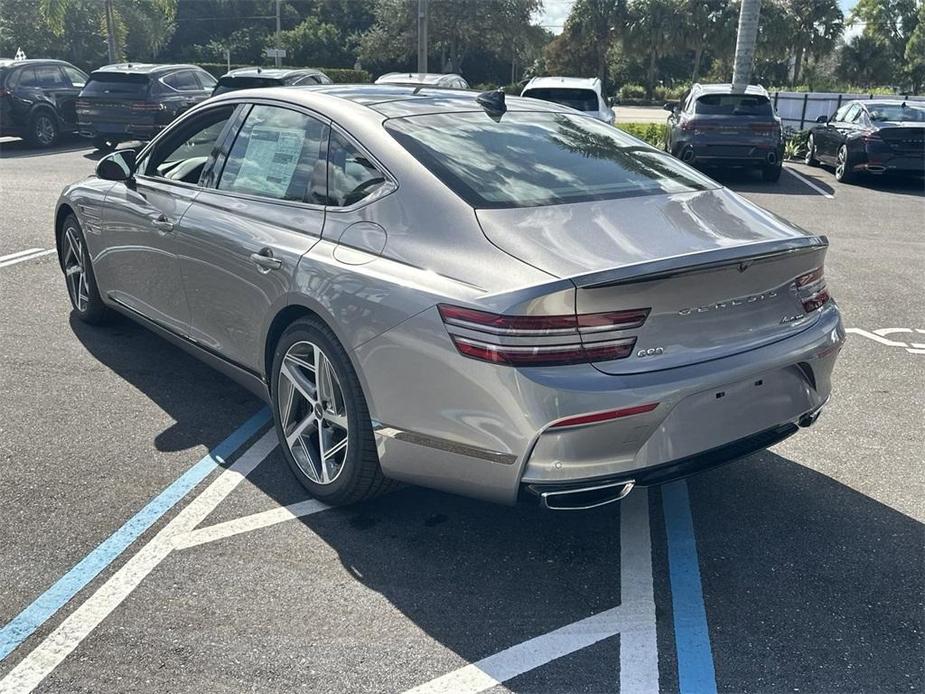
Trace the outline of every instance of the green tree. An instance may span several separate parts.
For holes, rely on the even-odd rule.
[[[856,85],[866,88],[890,82],[893,66],[888,48],[881,40],[873,36],[862,34],[853,38],[839,50],[838,63],[836,70],[837,76],[847,84]]]
[[[683,0],[680,10],[683,18],[679,28],[683,44],[692,54],[691,83],[697,82],[700,76],[705,52],[712,46],[713,50],[734,45],[735,15],[733,6],[726,0]]]
[[[659,59],[668,53],[681,35],[682,18],[679,0],[634,0],[630,5],[625,42],[630,50],[636,51],[646,59],[645,82],[647,98],[652,99],[656,83]]]
[[[626,0],[577,0],[570,12],[562,32],[545,48],[546,69],[553,74],[584,76],[596,75],[599,79],[606,94],[609,84],[609,65],[613,50],[625,25],[627,13]]]
[[[106,62],[106,46],[99,20],[97,0],[77,0],[66,9],[64,22],[68,30],[59,36],[55,33],[41,14],[34,0],[0,0],[0,55],[13,56],[20,47],[31,58],[43,57],[67,60],[87,71]]]
[[[925,82],[925,3],[921,3],[918,10],[917,25],[911,34],[905,48],[906,69],[910,79],[913,93],[918,93],[920,88]]]
[[[918,24],[922,6],[921,0],[859,0],[850,15],[851,21],[858,21],[864,24],[864,34],[880,40],[888,47],[897,66],[901,65],[905,58],[907,45]]]
[[[786,7],[792,23],[792,35],[789,43],[793,59],[793,75],[790,84],[800,84],[804,62],[807,57],[817,58],[834,49],[843,32],[844,24],[844,16],[836,0],[787,0]]]

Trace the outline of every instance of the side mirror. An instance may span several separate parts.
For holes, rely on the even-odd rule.
[[[818,123],[827,123],[829,119],[828,116],[822,115],[821,115],[816,118],[815,122]]]
[[[616,106],[618,102],[617,98],[612,96],[607,99],[607,102],[608,106],[612,107]]]
[[[126,181],[131,180],[135,172],[136,162],[136,151],[127,149],[125,150],[118,150],[106,156],[99,161],[96,170],[96,174],[100,179],[114,181]]]
[[[671,112],[675,112],[680,102],[674,101],[669,102],[665,102],[663,106],[663,110]]]

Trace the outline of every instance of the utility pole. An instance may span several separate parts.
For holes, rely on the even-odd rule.
[[[275,63],[276,67],[280,67],[281,63],[281,59],[279,51],[281,47],[280,44],[280,0],[276,0],[276,46],[277,52],[275,58]]]
[[[417,28],[418,36],[417,69],[419,73],[428,73],[428,0],[418,0]]]
[[[749,83],[754,60],[760,13],[761,0],[742,0],[739,18],[732,84],[732,92],[744,92],[746,87]]]
[[[104,10],[107,33],[107,47],[109,63],[111,64],[116,63],[118,59],[116,41],[114,27],[114,18],[113,13],[112,0],[105,0]]]

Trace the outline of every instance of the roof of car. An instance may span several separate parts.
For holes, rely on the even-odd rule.
[[[697,84],[693,85],[692,90],[700,95],[707,94],[734,94],[732,84],[728,83],[721,83],[719,84]],[[767,90],[761,85],[747,85],[744,92],[745,94],[752,95],[768,96]]]
[[[600,88],[600,80],[597,78],[587,78],[556,76],[546,76],[542,77],[534,77],[525,85],[524,89],[541,88],[575,88],[596,90]]]
[[[190,64],[159,64],[137,63],[119,63],[117,64],[105,65],[93,71],[94,74],[99,73],[145,74],[150,75],[173,71],[179,69],[193,69],[202,70],[198,66]]]
[[[460,75],[453,73],[415,73],[409,72],[405,73],[393,72],[382,75],[375,80],[375,84],[409,84],[436,85],[449,78],[461,78]]]
[[[876,99],[859,99],[847,103],[857,103],[863,106],[886,105],[891,105],[898,106],[904,104],[912,108],[925,108],[925,101],[917,100],[908,100],[901,98],[878,98]]]
[[[224,74],[223,77],[260,77],[272,79],[283,79],[295,75],[324,74],[320,70],[312,68],[264,68],[263,67],[243,67],[234,69]]]
[[[325,103],[332,106],[336,103],[329,99],[357,104],[388,118],[451,112],[461,113],[485,110],[476,100],[480,93],[474,91],[394,85],[345,84],[289,87],[272,87],[250,90],[244,96],[239,92],[230,92],[212,99],[224,99],[264,97],[296,102],[310,108],[321,108]],[[506,96],[507,110],[516,111],[575,112],[569,108],[555,103],[523,98],[516,96]]]
[[[71,65],[67,62],[59,59],[28,59],[18,60],[10,58],[0,58],[0,67],[9,67],[22,65],[55,64]]]

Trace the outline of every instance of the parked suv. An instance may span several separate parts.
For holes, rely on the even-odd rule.
[[[548,101],[573,108],[583,112],[609,124],[613,124],[615,115],[613,110],[606,102],[602,94],[602,88],[600,79],[565,77],[534,77],[526,84],[520,96]]]
[[[780,119],[775,112],[767,92],[763,87],[751,85],[742,92],[734,92],[731,84],[695,85],[682,102],[669,102],[663,106],[670,114],[667,121],[666,150],[689,164],[721,166],[743,166],[760,168],[766,181],[778,181],[781,172],[784,145]]]
[[[320,70],[308,68],[298,69],[285,68],[281,69],[254,67],[246,67],[229,71],[219,79],[213,91],[213,95],[244,89],[279,86],[303,86],[325,84],[333,84],[332,80]]]
[[[130,140],[149,140],[180,114],[210,97],[218,81],[203,69],[193,65],[136,64],[128,63],[104,66],[92,73],[77,102],[77,113],[80,135],[92,139],[98,149],[110,148],[119,142]]]
[[[22,137],[37,147],[51,147],[58,141],[62,133],[77,131],[77,118],[75,108],[76,98],[87,81],[87,75],[69,63],[60,60],[40,59],[20,60],[0,59],[0,135]]]

